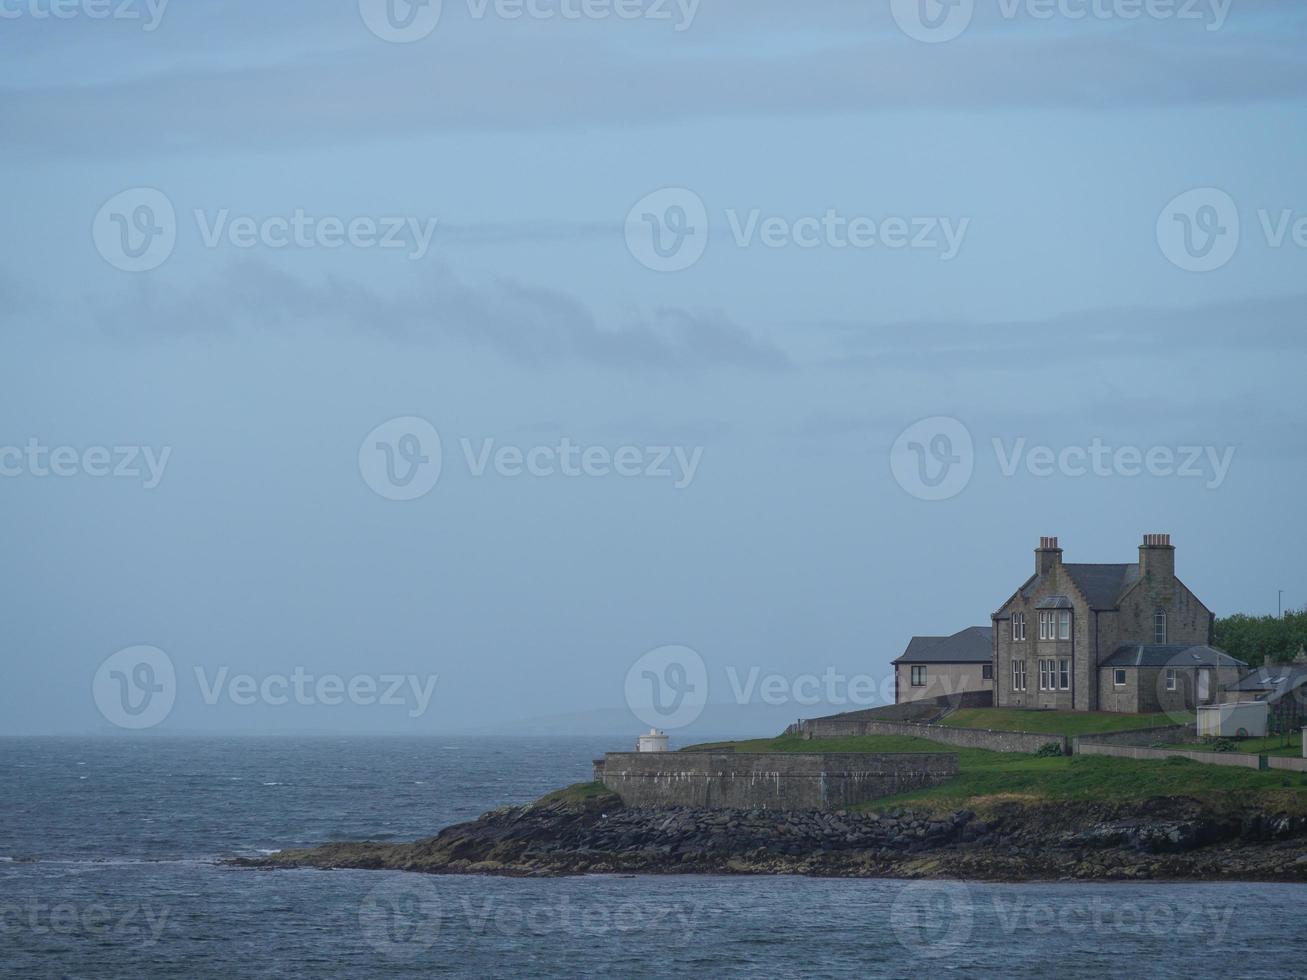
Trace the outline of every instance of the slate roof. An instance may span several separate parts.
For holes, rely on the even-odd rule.
[[[1139,567],[1137,563],[1109,564],[1064,563],[1061,567],[1069,574],[1076,586],[1088,601],[1091,608],[1106,609],[1117,607],[1120,596],[1139,579]]]
[[[1080,563],[1062,563],[1060,567],[1072,580],[1077,588],[1085,597],[1092,609],[1111,609],[1117,607],[1121,595],[1139,579],[1139,567],[1137,563],[1096,564]],[[1034,575],[1019,589],[1023,596],[1030,597],[1043,580],[1043,576]],[[1040,606],[1036,608],[1060,608]]]
[[[1246,663],[1210,646],[1199,644],[1156,644],[1152,645],[1122,645],[1099,665],[1103,668],[1139,667],[1247,667]]]
[[[1229,690],[1265,692],[1258,700],[1275,701],[1287,693],[1307,684],[1307,666],[1299,664],[1272,664],[1257,668],[1246,676],[1228,687]]]
[[[950,636],[912,636],[905,652],[892,663],[985,663],[990,661],[992,656],[992,626],[978,626],[964,629]]]

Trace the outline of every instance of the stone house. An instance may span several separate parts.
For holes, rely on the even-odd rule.
[[[1041,537],[1033,573],[992,616],[995,706],[1141,713],[1180,710],[1220,700],[1221,691],[1238,680],[1247,665],[1211,646],[1214,615],[1175,575],[1175,550],[1168,534],[1146,534],[1138,549],[1138,562],[1114,564],[1065,563],[1056,537]]]
[[[949,636],[914,636],[901,656],[891,663],[895,672],[895,701],[900,703],[976,691],[991,691],[993,687],[992,626],[966,628]]]

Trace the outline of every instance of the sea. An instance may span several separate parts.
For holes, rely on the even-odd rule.
[[[413,841],[505,803],[527,802],[556,787],[589,779],[591,760],[614,744],[605,738],[363,737],[178,737],[0,738],[0,977],[121,978],[618,977],[1001,977],[1282,978],[1307,976],[1307,886],[1246,883],[1069,883],[1025,884],[727,876],[592,876],[555,879],[514,879],[355,871],[266,871],[229,867],[222,859],[335,840]]]

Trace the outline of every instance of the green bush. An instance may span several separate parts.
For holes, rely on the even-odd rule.
[[[1057,742],[1049,742],[1040,747],[1034,754],[1037,757],[1043,758],[1054,757],[1059,757],[1063,755],[1062,745]]]

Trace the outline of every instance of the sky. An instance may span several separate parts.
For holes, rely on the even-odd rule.
[[[4,581],[0,733],[527,732],[771,733],[789,721],[892,699],[891,663],[911,637],[982,625],[1029,574],[1040,535],[1058,535],[1067,561],[1132,561],[1144,532],[1171,533],[1180,577],[1218,615],[1307,605],[1304,297],[1307,293],[1307,9],[1263,0],[747,0],[339,0],[205,3],[153,0],[0,1],[0,563]],[[651,718],[644,698],[691,707]]]

